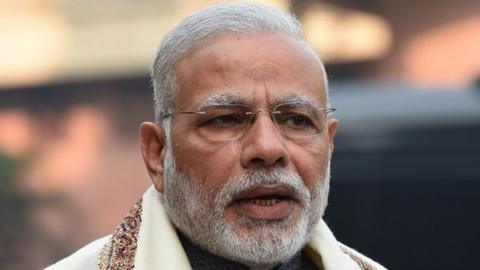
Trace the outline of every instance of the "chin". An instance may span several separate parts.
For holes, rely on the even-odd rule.
[[[305,212],[300,213],[296,212],[285,219],[277,220],[254,219],[250,217],[235,215],[235,219],[227,221],[224,219],[221,223],[226,225],[220,233],[216,235],[213,246],[207,247],[211,252],[234,261],[240,262],[252,268],[268,268],[271,266],[288,261],[304,247],[308,240],[311,222]]]

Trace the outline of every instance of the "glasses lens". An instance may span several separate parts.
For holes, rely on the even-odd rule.
[[[319,110],[308,105],[299,103],[299,104],[294,103],[292,104],[282,104],[277,106],[274,111],[279,113],[273,113],[278,127],[284,136],[295,139],[303,139],[313,137],[321,132],[326,122],[326,112],[323,110]]]
[[[248,125],[250,117],[245,113],[249,110],[246,106],[238,105],[230,105],[226,106],[211,106],[204,110],[204,114],[199,115],[200,121],[198,130],[201,136],[202,136],[206,139],[214,141],[229,141],[240,137],[243,133]]]

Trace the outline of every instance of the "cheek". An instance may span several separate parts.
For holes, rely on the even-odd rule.
[[[240,154],[238,147],[231,143],[219,144],[217,143],[211,144],[192,139],[188,140],[179,140],[174,147],[175,158],[178,169],[187,174],[190,178],[194,178],[201,182],[207,190],[209,192],[214,192],[220,188],[224,183],[226,181],[237,173]]]
[[[328,164],[329,157],[328,144],[326,144],[322,147],[318,147],[312,148],[302,147],[301,149],[291,150],[295,152],[290,152],[291,160],[294,166],[308,188],[311,189],[318,185],[319,181],[323,181],[324,179]]]

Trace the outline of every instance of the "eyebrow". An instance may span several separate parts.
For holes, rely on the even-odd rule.
[[[301,104],[305,104],[312,107],[319,107],[312,97],[305,95],[300,95],[295,94],[291,95],[281,98],[278,104],[287,103]]]
[[[201,111],[211,106],[225,105],[229,105],[246,104],[246,102],[244,98],[242,98],[235,94],[229,93],[219,93],[221,94],[217,94],[210,96],[198,106],[197,110]]]
[[[204,110],[209,107],[214,106],[219,106],[226,105],[224,106],[241,104],[245,105],[249,103],[245,99],[241,97],[236,94],[228,93],[220,93],[208,97],[198,106],[197,110],[200,111]],[[312,97],[305,95],[300,95],[295,94],[280,98],[274,105],[282,104],[284,103],[305,104],[312,107],[317,108],[319,107],[318,103],[314,101]]]

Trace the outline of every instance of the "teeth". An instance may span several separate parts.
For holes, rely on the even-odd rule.
[[[254,204],[262,206],[271,206],[279,202],[279,200],[275,198],[271,198],[273,199],[255,199],[252,201],[253,203]]]

